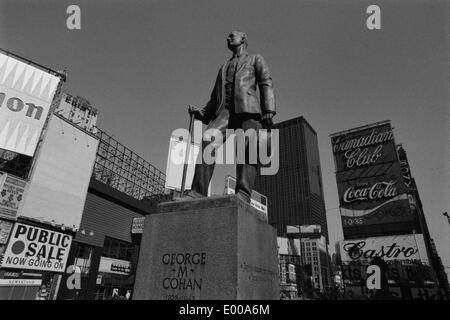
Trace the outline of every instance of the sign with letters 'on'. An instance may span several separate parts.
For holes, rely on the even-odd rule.
[[[50,109],[50,106],[60,80],[60,78],[41,69],[0,52],[0,148],[8,150],[29,156],[33,156],[46,119]]]
[[[59,272],[65,272],[66,264],[72,240],[72,236],[70,235],[38,227],[27,225],[20,223],[16,223],[10,237],[9,243],[5,251],[1,264],[1,268],[11,268]]]

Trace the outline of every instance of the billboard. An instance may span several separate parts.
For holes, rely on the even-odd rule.
[[[89,184],[92,173],[98,145],[98,138],[87,132],[82,130],[67,120],[57,115],[52,115],[48,123],[44,140],[37,155],[35,165],[26,189],[22,206],[19,210],[19,216],[36,219],[41,222],[65,226],[74,229],[79,229]]]
[[[15,219],[18,213],[19,205],[22,200],[26,185],[26,181],[5,173],[0,172],[0,217],[4,218]]]
[[[278,253],[278,254],[283,255],[295,255],[300,256],[301,252],[300,239],[296,239],[281,237],[277,237]]]
[[[3,245],[7,243],[8,241],[9,236],[13,226],[13,223],[8,221],[0,220],[0,245]]]
[[[131,230],[132,235],[133,234],[142,234],[143,232],[144,227],[145,217],[135,217],[137,218],[133,218]]]
[[[403,179],[404,184],[406,189],[407,189],[408,193],[414,193],[415,189],[415,185],[412,177],[410,168],[407,157],[406,152],[402,146],[403,145],[397,145],[397,151],[400,163],[401,172]]]
[[[321,226],[319,225],[301,225],[293,226],[289,225],[287,226],[286,227],[286,233],[289,234],[300,234],[298,233],[307,234],[320,234],[321,232]]]
[[[398,222],[406,222],[414,220],[413,212],[410,209],[408,196],[405,191],[401,177],[397,175],[392,175],[388,173],[384,175],[338,182],[338,192],[340,203],[340,209],[343,228],[347,228]]]
[[[389,120],[331,135],[331,139],[336,171],[336,177],[343,230],[345,238],[352,237],[376,235],[389,233],[408,232],[414,228],[416,219],[414,213],[411,209],[409,200],[403,178],[392,128]]]
[[[360,130],[346,132],[332,136],[332,146],[335,159],[336,171],[339,172],[350,170],[360,169],[397,160],[396,148],[392,129],[389,122],[383,122],[378,125],[365,128],[364,127]]]
[[[409,235],[401,235],[381,237],[372,237],[363,239],[345,240],[340,240],[340,249],[341,259],[343,262],[358,261],[368,261],[376,257],[380,257],[385,261],[395,260],[412,261],[419,261],[423,262],[428,261],[428,257],[425,245],[423,234],[411,234]]]
[[[131,264],[129,261],[116,259],[111,258],[102,256],[100,262],[99,268],[99,272],[114,274],[129,275],[131,272]]]
[[[0,51],[0,148],[29,156],[33,156],[49,111],[55,93],[61,78],[42,70],[28,63],[25,63]]]
[[[59,272],[65,272],[66,263],[72,240],[72,236],[70,235],[38,227],[20,223],[16,223],[10,236],[10,239],[5,251],[1,264],[1,268],[9,268]]]
[[[266,215],[268,214],[268,204],[267,197],[264,195],[254,190],[252,190],[251,198],[250,201],[250,205],[258,210],[262,212]],[[236,182],[236,178],[230,175],[226,175],[225,180],[225,184],[224,195],[226,195],[235,194]]]

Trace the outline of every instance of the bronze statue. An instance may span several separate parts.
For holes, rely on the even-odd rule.
[[[222,134],[223,140],[218,143],[222,143],[226,140],[225,129],[258,130],[262,128],[270,128],[273,123],[272,119],[276,112],[272,80],[266,63],[260,54],[248,54],[247,49],[248,43],[246,34],[240,31],[232,31],[227,38],[227,44],[233,55],[220,69],[209,101],[203,109],[198,109],[194,107],[189,107],[188,113],[208,125],[207,129],[218,129]],[[196,164],[191,190],[184,196],[175,200],[184,200],[203,197],[207,197],[208,187],[213,174],[215,164],[202,163]],[[236,194],[245,201],[249,202],[257,173],[259,164],[246,163],[237,165],[236,169],[237,173]],[[202,151],[209,143],[203,140]],[[248,152],[248,139],[245,143],[246,154]],[[259,99],[257,94],[259,88]]]

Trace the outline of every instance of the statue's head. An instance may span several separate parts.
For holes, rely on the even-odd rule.
[[[230,32],[230,33],[227,38],[227,45],[230,50],[241,45],[243,45],[246,49],[248,45],[247,35],[243,32],[238,30],[237,30]]]

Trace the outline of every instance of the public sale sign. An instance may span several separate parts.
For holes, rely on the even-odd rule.
[[[0,148],[19,153],[29,156],[33,156],[46,119],[50,109],[50,106],[60,80],[60,78],[28,63],[25,63],[0,51]]]
[[[72,236],[63,233],[24,224],[16,223],[10,236],[10,240],[1,263],[1,268],[11,268],[58,272],[64,272],[72,240]]]

